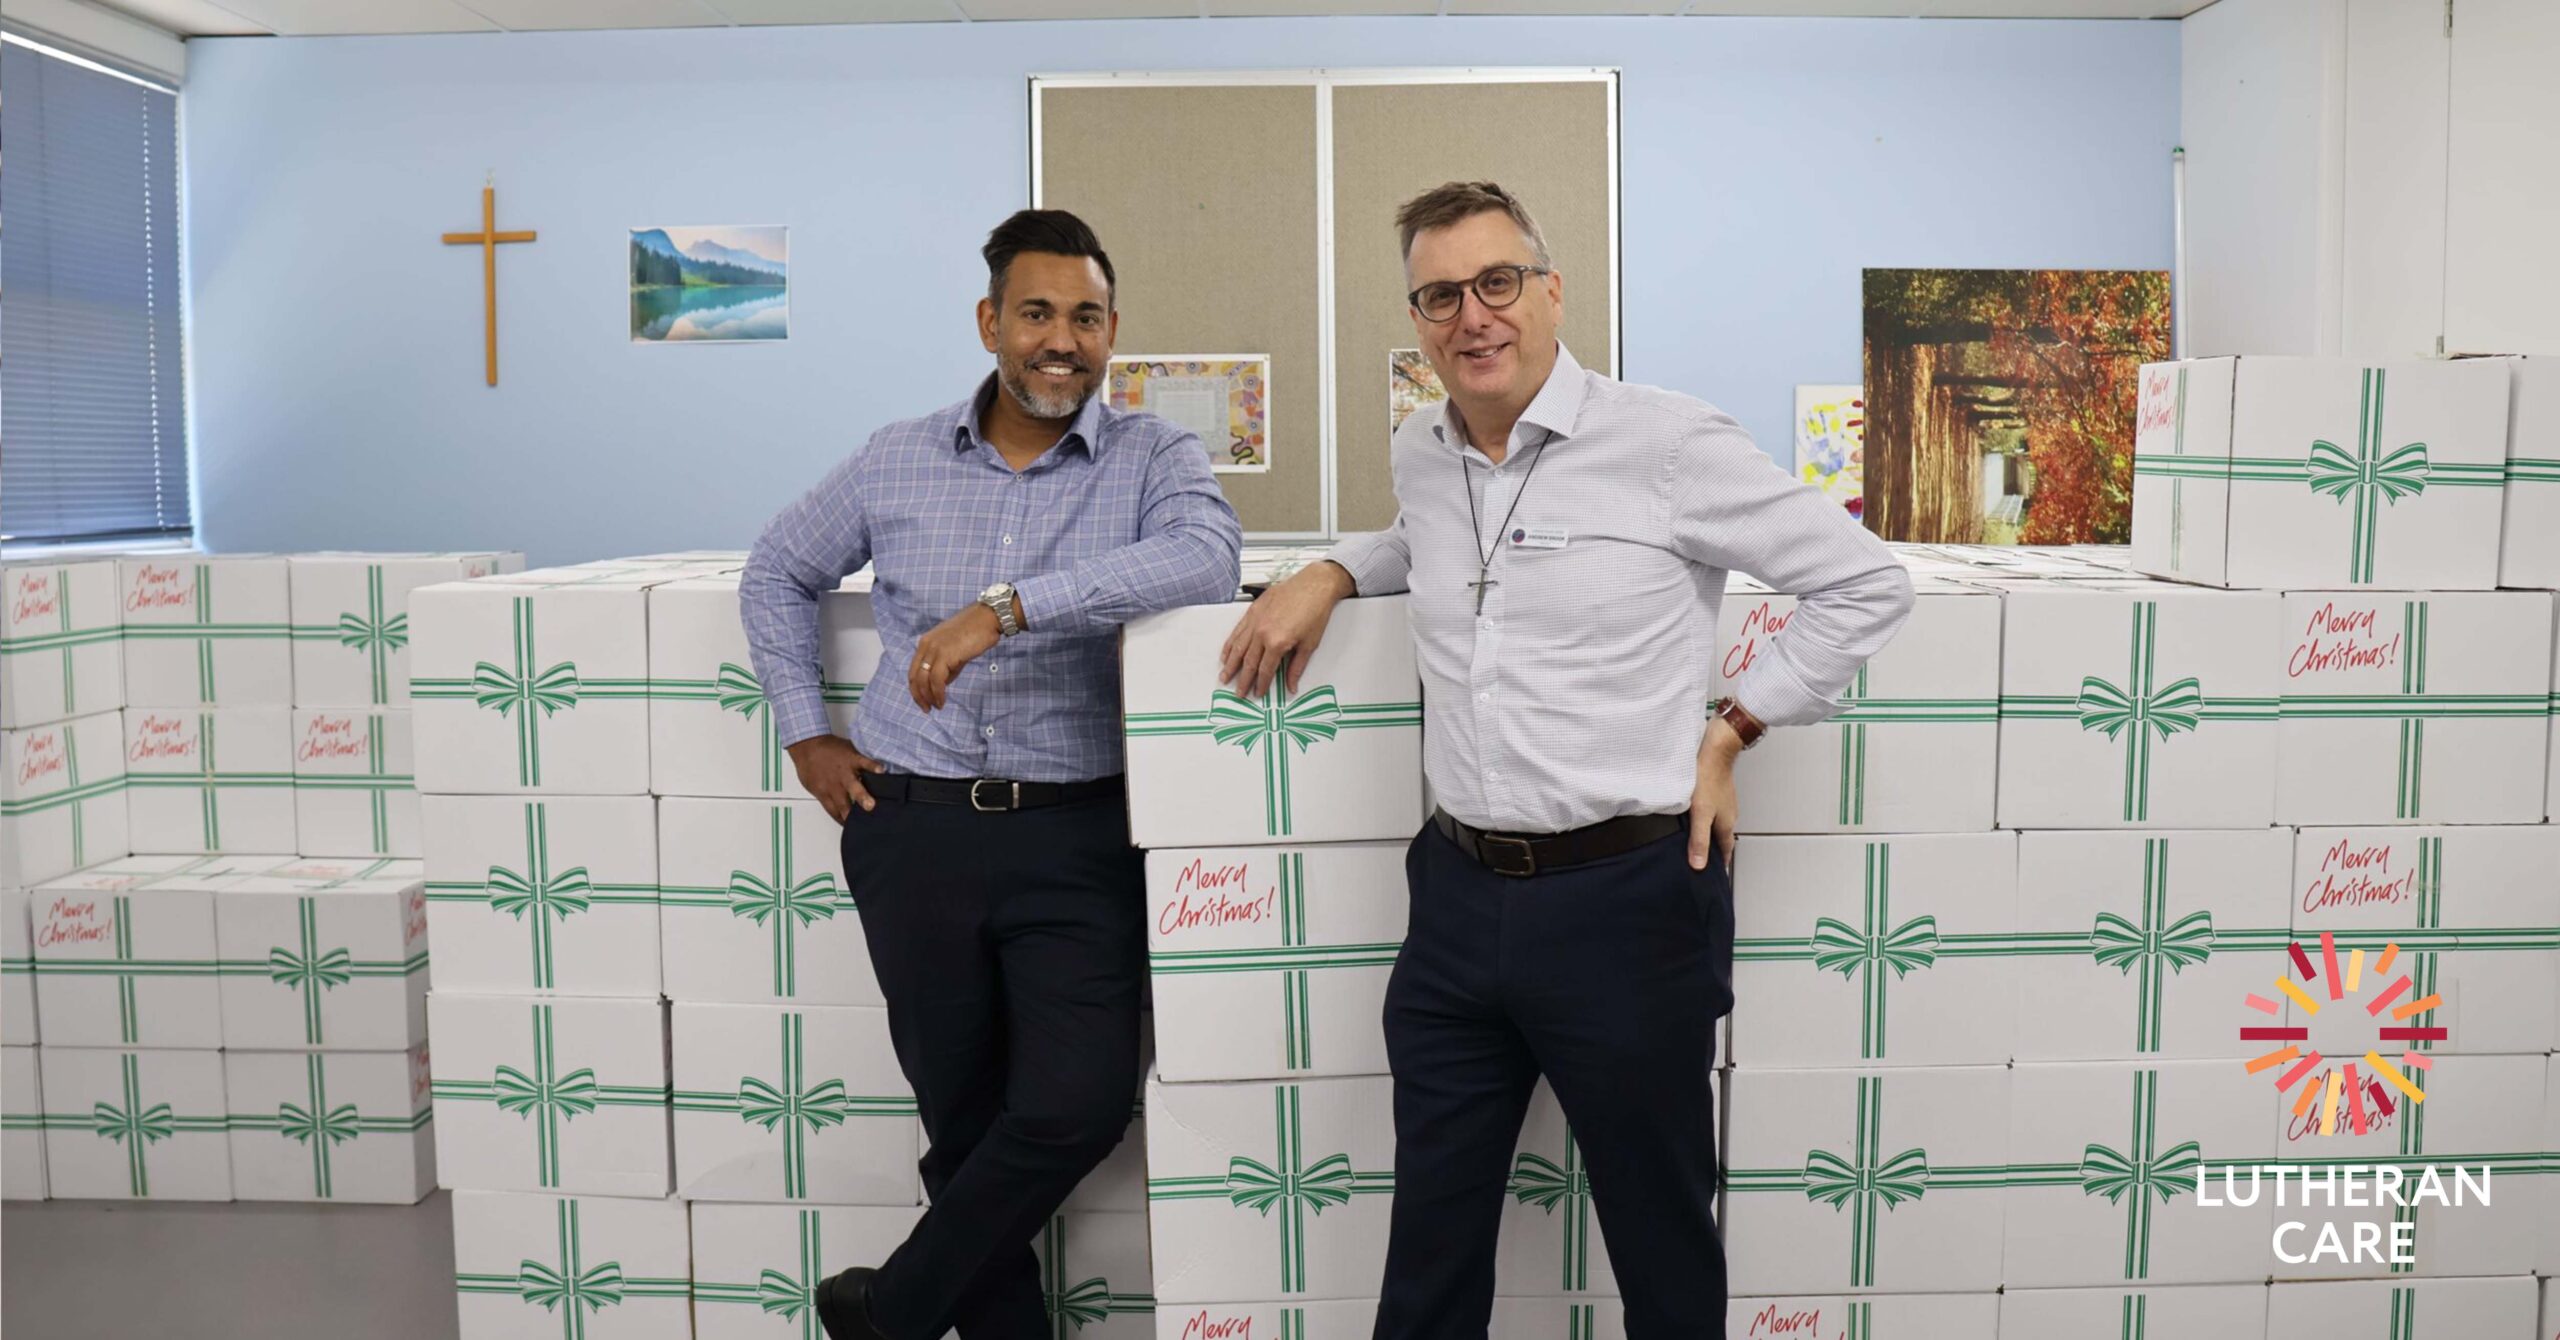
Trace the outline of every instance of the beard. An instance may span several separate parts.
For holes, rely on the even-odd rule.
[[[1056,361],[1055,355],[1046,352],[1029,361],[1008,354],[999,355],[999,383],[1011,399],[1026,413],[1037,419],[1052,420],[1068,418],[1077,413],[1094,392],[1096,382],[1093,372],[1081,359],[1070,355],[1067,360],[1079,369],[1069,388],[1050,394],[1035,391],[1031,385],[1029,369],[1033,362]]]

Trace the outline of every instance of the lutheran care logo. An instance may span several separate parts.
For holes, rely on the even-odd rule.
[[[2446,1207],[2491,1204],[2491,1167],[2423,1162],[2422,1107],[2428,1095],[2416,1078],[2433,1068],[2427,1050],[2448,1041],[2449,1031],[2426,1018],[2443,1003],[2437,993],[2420,994],[2410,972],[2393,973],[2403,960],[2399,944],[2387,943],[2368,965],[2365,949],[2340,954],[2332,931],[2321,932],[2317,964],[2298,939],[2287,945],[2292,971],[2272,983],[2306,1021],[2329,1009],[2360,1007],[2374,1023],[2374,1045],[2341,1064],[2310,1046],[2305,1024],[2241,1025],[2240,1041],[2283,1044],[2244,1062],[2250,1075],[2274,1071],[2278,1094],[2293,1093],[2284,1130],[2287,1146],[2327,1137],[2393,1134],[2397,1148],[2365,1163],[2294,1158],[2263,1165],[2222,1165],[2218,1190],[2210,1170],[2198,1181],[2198,1205],[2253,1207],[2271,1180],[2273,1206],[2312,1209],[2389,1208],[2389,1219],[2340,1215],[2317,1225],[2278,1214],[2271,1245],[2277,1258],[2288,1264],[2335,1262],[2385,1266],[2397,1275],[2416,1266],[2417,1206],[2430,1202]],[[2251,992],[2244,999],[2252,1012],[2282,1018],[2283,1004]],[[2383,1057],[2384,1044],[2398,1044],[2397,1064]]]

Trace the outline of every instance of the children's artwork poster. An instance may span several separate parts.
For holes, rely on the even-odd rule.
[[[1197,354],[1172,356],[1113,357],[1106,387],[1107,403],[1116,410],[1153,413],[1197,434],[1210,457],[1213,470],[1222,473],[1261,473],[1269,471],[1270,434],[1269,355],[1260,354]]]
[[[1390,349],[1389,354],[1390,436],[1412,413],[1423,407],[1446,399],[1446,393],[1440,382],[1436,369],[1420,349]]]
[[[1799,385],[1796,389],[1794,440],[1796,472],[1801,481],[1815,487],[1854,516],[1863,516],[1862,450],[1865,409],[1861,385]]]

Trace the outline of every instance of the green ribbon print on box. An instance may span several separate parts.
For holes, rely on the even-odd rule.
[[[743,1076],[734,1090],[676,1090],[672,1098],[676,1111],[729,1114],[779,1137],[783,1146],[784,1196],[797,1201],[810,1196],[809,1141],[817,1132],[857,1117],[915,1119],[919,1113],[915,1098],[904,1095],[851,1095],[843,1079],[811,1080],[807,1068],[805,1016],[787,1011],[780,1018],[780,1080]]]
[[[295,944],[272,947],[264,961],[224,962],[223,975],[264,976],[281,988],[296,992],[301,996],[305,1043],[319,1047],[327,1043],[325,1001],[329,992],[356,979],[403,979],[427,969],[430,956],[422,950],[402,960],[358,960],[346,946],[323,947],[318,932],[318,899],[308,896],[296,898],[297,935]]]
[[[2126,1214],[2121,1279],[2147,1280],[2155,1210],[2181,1194],[2194,1194],[2207,1166],[2196,1141],[2187,1141],[2162,1149],[2158,1127],[2159,1071],[2146,1069],[2133,1072],[2132,1126],[2125,1149],[2094,1142],[2085,1145],[2083,1157],[2076,1163],[2025,1163],[2009,1165],[2009,1186],[2077,1186],[2086,1194],[2122,1206]]]
[[[372,855],[391,856],[391,796],[415,791],[414,774],[390,774],[384,718],[378,713],[368,716],[366,769],[360,773],[296,773],[294,783],[298,791],[356,791],[364,793],[368,800]]]
[[[1277,891],[1282,946],[1150,952],[1150,973],[1160,976],[1267,972],[1280,974],[1284,1028],[1285,1064],[1295,1072],[1315,1066],[1314,1028],[1311,1009],[1311,972],[1326,969],[1393,967],[1401,942],[1318,945],[1308,943],[1304,852],[1279,853]]]
[[[45,959],[33,964],[37,977],[110,977],[115,982],[119,1043],[126,1045],[140,1045],[138,980],[145,977],[218,979],[225,969],[219,959],[148,959],[137,956],[130,895],[112,895],[111,957],[103,960]]]
[[[71,622],[71,596],[67,569],[56,568],[52,579],[56,609],[56,628],[39,633],[0,634],[0,674],[14,675],[21,672],[7,658],[59,653],[64,716],[78,715],[80,711],[76,690],[76,652],[79,647],[116,644],[125,636],[125,629],[118,625],[74,631]]]
[[[1043,1229],[1041,1249],[1043,1297],[1052,1340],[1066,1340],[1086,1326],[1099,1323],[1113,1315],[1153,1315],[1156,1302],[1151,1294],[1123,1294],[1114,1292],[1105,1276],[1093,1276],[1071,1283],[1067,1280],[1065,1264],[1066,1220],[1054,1215]]]
[[[197,652],[199,702],[210,705],[218,702],[215,647],[222,641],[257,640],[291,641],[296,630],[288,623],[221,621],[215,618],[214,565],[196,564],[193,576],[192,622],[185,624],[128,623],[122,630],[125,639],[142,642],[193,640]]]
[[[794,854],[795,813],[788,805],[773,806],[768,817],[769,866],[765,872],[733,869],[725,886],[663,886],[658,894],[663,907],[722,910],[770,931],[774,996],[786,999],[797,997],[799,931],[856,909],[854,900],[829,869],[802,876],[796,873]]]
[[[1857,1076],[1853,1147],[1848,1155],[1826,1150],[1810,1150],[1800,1168],[1733,1168],[1726,1174],[1730,1193],[1795,1193],[1850,1216],[1850,1286],[1874,1287],[1882,1215],[1934,1192],[1999,1188],[2005,1184],[2005,1165],[1932,1166],[1924,1149],[1914,1147],[1886,1156],[1883,1135],[1883,1075]]]
[[[605,1107],[665,1107],[670,1097],[666,1087],[609,1085],[599,1082],[592,1068],[583,1067],[562,1075],[552,1005],[531,1005],[533,1056],[531,1073],[506,1064],[498,1066],[491,1081],[436,1080],[431,1092],[438,1101],[493,1102],[502,1110],[530,1123],[535,1141],[538,1185],[549,1190],[561,1183],[564,1124]]]
[[[2387,449],[2384,429],[2386,370],[2370,367],[2361,373],[2358,438],[2352,450],[2324,440],[2312,441],[2304,458],[2184,456],[2177,456],[2137,455],[2133,466],[2137,476],[2210,479],[2229,483],[2300,484],[2349,508],[2350,528],[2346,583],[2365,586],[2374,583],[2381,508],[2437,487],[2504,487],[2510,469],[2505,461],[2475,464],[2431,461],[2425,442],[2411,442]]]
[[[511,597],[511,661],[507,666],[481,660],[468,679],[418,677],[412,680],[412,697],[423,700],[469,700],[515,725],[519,786],[542,787],[541,722],[588,701],[647,700],[651,690],[648,680],[582,677],[573,662],[561,660],[542,667],[537,649],[535,600],[528,596]]]
[[[1590,1242],[1593,1205],[1590,1177],[1580,1158],[1578,1142],[1568,1131],[1562,1164],[1535,1153],[1518,1154],[1506,1190],[1516,1201],[1552,1214],[1562,1211],[1563,1234],[1561,1288],[1569,1293],[1590,1289]]]
[[[682,1277],[639,1277],[627,1275],[617,1259],[587,1264],[582,1234],[582,1201],[564,1200],[557,1202],[557,1256],[551,1260],[524,1259],[514,1273],[457,1272],[456,1283],[458,1293],[510,1296],[560,1317],[562,1340],[586,1340],[588,1320],[605,1308],[646,1299],[685,1300],[692,1292],[690,1281]]]
[[[128,773],[127,786],[136,789],[186,789],[198,792],[202,843],[209,852],[223,849],[220,797],[227,790],[291,789],[296,783],[292,772],[225,771],[218,767],[219,747],[214,713],[198,713],[196,747],[198,766],[193,772],[154,772],[135,770]]]
[[[50,728],[56,732],[65,756],[65,784],[61,789],[41,795],[12,800],[0,800],[0,818],[19,818],[58,809],[69,810],[73,865],[77,867],[89,865],[85,842],[85,803],[121,794],[128,783],[123,775],[88,783],[82,782],[77,735],[71,722],[65,722]]]
[[[1273,1086],[1276,1149],[1273,1164],[1235,1155],[1223,1176],[1149,1178],[1149,1201],[1220,1200],[1278,1222],[1281,1289],[1285,1294],[1307,1291],[1307,1218],[1348,1202],[1353,1196],[1393,1193],[1392,1171],[1355,1171],[1347,1154],[1337,1153],[1309,1160],[1303,1142],[1300,1085]]]
[[[756,732],[759,747],[758,786],[762,791],[779,793],[787,789],[786,755],[777,737],[777,726],[760,684],[751,670],[731,662],[721,662],[710,680],[653,679],[650,694],[657,701],[713,703],[721,713],[737,713],[746,727]]]
[[[366,1117],[351,1103],[330,1103],[326,1080],[326,1055],[315,1053],[305,1057],[308,1104],[287,1101],[273,1115],[232,1113],[228,1124],[233,1131],[269,1131],[306,1146],[312,1161],[314,1195],[321,1200],[335,1198],[332,1158],[336,1146],[353,1141],[363,1134],[415,1135],[429,1124],[431,1113],[425,1109],[401,1117]]]
[[[2548,691],[2499,694],[2429,692],[2427,685],[2430,601],[2412,600],[2403,603],[2404,647],[2400,658],[2402,682],[2399,693],[2363,694],[2287,693],[2281,698],[2280,713],[2286,719],[2303,720],[2398,719],[2399,747],[2395,795],[2395,819],[2412,820],[2422,816],[2425,761],[2425,724],[2428,719],[2484,719],[2545,717],[2550,712]]]
[[[130,1195],[147,1198],[150,1194],[148,1157],[150,1145],[184,1134],[223,1134],[229,1125],[227,1115],[189,1116],[176,1114],[168,1102],[146,1103],[141,1085],[138,1055],[120,1055],[120,1092],[116,1101],[99,1101],[85,1114],[45,1114],[41,1123],[47,1131],[88,1132],[121,1146],[127,1165]]]
[[[408,614],[389,612],[383,571],[380,565],[366,565],[366,609],[341,613],[335,625],[297,631],[297,635],[329,639],[368,659],[371,703],[382,706],[391,702],[391,655],[408,645]]]
[[[764,1267],[755,1283],[721,1283],[696,1280],[691,1287],[695,1303],[728,1304],[757,1307],[763,1314],[799,1323],[800,1340],[827,1340],[815,1308],[814,1290],[826,1276],[821,1263],[821,1224],[818,1210],[797,1211],[798,1257],[793,1271]]]
[[[1869,727],[1878,725],[1967,723],[1990,724],[1998,721],[1998,699],[1878,697],[1869,693],[1869,666],[1861,664],[1843,697],[1843,709],[1832,719],[1841,725],[1840,762],[1836,822],[1846,828],[1866,825],[1867,753]]]
[[[1344,705],[1332,684],[1315,685],[1292,697],[1285,690],[1287,667],[1285,659],[1272,687],[1259,703],[1224,689],[1213,690],[1206,712],[1128,713],[1124,732],[1129,739],[1208,735],[1218,744],[1241,748],[1249,757],[1259,750],[1263,761],[1265,832],[1273,838],[1294,834],[1294,792],[1291,774],[1292,747],[1300,755],[1348,730],[1420,726],[1420,701]]]
[[[2167,914],[2168,855],[2166,839],[2145,840],[2142,898],[2139,922],[2106,911],[2097,915],[2090,934],[2094,958],[2101,967],[2112,967],[2136,982],[2136,1052],[2149,1053],[2161,1050],[2164,971],[2177,972],[2209,960],[2215,943],[2210,913],[2199,910],[2171,920]]]
[[[2138,601],[2133,605],[2128,666],[2123,684],[2095,675],[2085,676],[2077,695],[2002,695],[2000,714],[2004,720],[2069,720],[2124,746],[2121,819],[2129,824],[2149,821],[2152,752],[2178,734],[2197,732],[2203,725],[2218,721],[2275,720],[2279,701],[2274,698],[2208,697],[2192,675],[2161,684],[2157,665],[2158,601]]]
[[[493,863],[482,881],[428,881],[427,897],[430,902],[476,903],[528,925],[532,984],[537,991],[557,988],[556,939],[571,918],[600,907],[656,905],[659,895],[656,885],[595,882],[584,864],[555,870],[550,846],[547,803],[533,800],[524,804],[525,867],[521,870]]]

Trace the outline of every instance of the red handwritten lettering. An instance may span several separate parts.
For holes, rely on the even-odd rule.
[[[175,759],[191,757],[196,751],[196,739],[185,719],[145,713],[137,724],[138,735],[128,747],[128,762],[139,763],[159,759]]]
[[[2386,843],[2358,847],[2342,839],[2325,850],[2318,875],[2305,889],[2301,910],[2315,912],[2334,907],[2352,907],[2406,901],[2413,893],[2416,870],[2391,875],[2392,844]]]
[[[16,781],[23,787],[43,778],[67,772],[67,754],[61,732],[57,730],[23,737]]]
[[[31,619],[55,615],[59,611],[58,594],[53,587],[53,573],[21,572],[11,598],[11,624],[22,624]]]
[[[1801,1309],[1783,1310],[1777,1303],[1763,1306],[1753,1317],[1746,1333],[1749,1337],[1795,1335],[1818,1335],[1820,1328],[1820,1309]]]
[[[138,569],[125,601],[126,609],[131,612],[158,609],[183,608],[192,601],[191,583],[188,579],[188,570],[180,567],[143,563]]]
[[[414,889],[407,895],[404,911],[404,944],[415,943],[427,935],[426,904],[423,888]]]
[[[2167,367],[2144,368],[2139,403],[2137,433],[2145,433],[2157,428],[2175,428],[2175,370]]]
[[[2356,1097],[2364,1106],[2367,1132],[2392,1129],[2401,1108],[2396,1101],[2391,1114],[2384,1114],[2373,1098],[2370,1086],[2381,1081],[2359,1068],[2357,1083],[2368,1087]],[[2284,1135],[2288,1144],[2319,1137],[2327,1102],[2322,1098],[2314,1100],[2311,1110],[2300,1115],[2289,1115]],[[2322,1070],[2308,1082],[2309,1091],[2325,1095],[2334,1076],[2342,1074],[2336,1066]],[[2352,1131],[2352,1119],[2345,1109],[2350,1096],[2342,1091],[2339,1095],[2339,1108],[2336,1116],[2337,1132]]]
[[[2288,677],[2299,678],[2306,674],[2388,668],[2396,663],[2402,635],[2394,633],[2387,641],[2380,641],[2376,607],[2345,605],[2329,602],[2317,607],[2305,625],[2301,640],[2288,658]]]
[[[1758,639],[1762,636],[1773,638],[1780,633],[1792,617],[1792,611],[1786,614],[1773,614],[1772,603],[1764,599],[1745,613],[1739,634],[1727,652],[1722,665],[1722,674],[1729,679],[1739,676],[1750,666],[1756,656]]]
[[[115,924],[112,912],[101,915],[98,900],[78,900],[56,897],[34,929],[33,943],[38,949],[107,943],[113,933]]]
[[[1188,894],[1183,894],[1161,911],[1158,918],[1158,933],[1170,935],[1178,931],[1241,924],[1261,924],[1276,914],[1276,893],[1274,889],[1257,898],[1235,899],[1221,893],[1196,901]]]
[[[330,759],[363,757],[369,748],[369,734],[354,717],[316,714],[307,723],[304,736],[297,748],[297,760],[303,762]]]
[[[1211,1314],[1204,1310],[1187,1319],[1181,1334],[1182,1340],[1249,1340],[1251,1333],[1251,1317],[1232,1317],[1212,1318]]]

